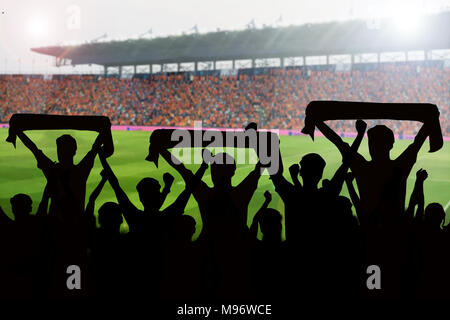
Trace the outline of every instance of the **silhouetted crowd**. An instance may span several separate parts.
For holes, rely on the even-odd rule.
[[[143,177],[136,186],[143,211],[128,198],[105,155],[102,134],[98,135],[91,149],[77,165],[73,161],[77,148],[76,140],[68,134],[57,138],[57,163],[50,159],[21,131],[16,135],[32,153],[47,181],[38,210],[33,215],[31,198],[25,194],[17,194],[10,199],[14,221],[0,212],[0,297],[71,298],[86,297],[119,299],[138,298],[185,301],[269,301],[327,298],[339,299],[358,298],[446,298],[450,296],[449,259],[446,251],[450,242],[450,228],[444,227],[445,212],[441,204],[433,203],[424,208],[423,186],[427,178],[426,170],[417,170],[414,189],[411,195],[406,194],[406,181],[431,128],[423,125],[410,145],[395,159],[389,158],[395,136],[387,126],[378,125],[367,130],[371,160],[367,160],[357,152],[367,128],[365,121],[358,120],[355,128],[358,134],[351,145],[344,142],[332,129],[322,122],[316,126],[338,148],[343,160],[331,179],[321,179],[327,162],[318,154],[297,150],[303,155],[297,164],[285,169],[280,152],[280,169],[270,177],[285,206],[285,213],[270,207],[272,195],[268,190],[264,193],[265,201],[252,220],[248,220],[248,208],[265,168],[259,161],[249,174],[236,185],[231,182],[237,168],[233,157],[225,152],[211,155],[207,149],[203,150],[203,163],[194,171],[189,170],[161,145],[153,146],[161,157],[181,175],[185,188],[168,207],[162,209],[175,178],[167,172],[163,177],[164,185],[152,177]],[[191,194],[197,202],[203,225],[200,236],[193,242],[196,221],[184,212]],[[97,155],[103,167],[98,184],[86,202],[86,182]],[[98,211],[98,229],[94,212],[95,202],[107,182],[113,188],[117,201],[104,203]],[[70,267],[81,270],[80,285],[73,279]],[[208,167],[211,173],[212,187],[205,183],[202,178]],[[128,224],[129,232],[124,234],[119,231],[124,218]],[[349,190],[350,199],[340,195],[344,182]],[[282,240],[283,215],[286,239]]]
[[[232,75],[218,71],[173,73],[149,75],[136,75],[131,79],[93,75],[54,76],[50,80],[40,76],[27,76],[17,75],[0,77],[0,122],[7,122],[12,114],[22,112],[79,115],[93,114],[109,116],[113,124],[124,125],[169,126],[194,126],[194,120],[203,119],[203,127],[230,128],[241,128],[243,123],[257,122],[260,128],[297,130],[303,128],[305,105],[314,100],[369,101],[373,102],[416,103],[424,102],[435,104],[440,107],[443,136],[450,136],[450,68],[444,66],[442,61],[368,64],[354,64],[351,71],[338,71],[334,65],[251,69],[242,69]],[[419,128],[415,122],[386,121],[382,123],[394,129],[399,135],[415,135]],[[334,130],[341,132],[355,131],[350,121],[334,121],[332,125]]]

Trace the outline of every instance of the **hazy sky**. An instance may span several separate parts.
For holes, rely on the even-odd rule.
[[[201,33],[218,29],[243,29],[253,18],[257,27],[266,24],[273,24],[282,16],[282,24],[298,24],[313,22],[397,14],[407,15],[410,9],[428,12],[450,7],[450,0],[310,0],[306,1],[296,0],[168,0],[161,1],[144,0],[2,0],[0,4],[0,72],[25,72],[44,72],[49,71],[50,58],[29,52],[31,47],[58,44],[69,41],[90,41],[106,33],[109,38],[128,38],[141,35],[151,28],[154,36],[191,32],[192,27],[196,25]]]

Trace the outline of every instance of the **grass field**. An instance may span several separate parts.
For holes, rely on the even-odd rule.
[[[175,177],[175,182],[164,206],[170,204],[181,191],[184,185],[180,176],[160,157],[159,168],[144,159],[148,151],[148,140],[150,133],[137,131],[113,131],[113,137],[116,151],[109,161],[118,178],[121,185],[129,196],[131,201],[141,208],[135,187],[140,178],[147,176],[156,178],[162,183],[162,176],[164,172],[171,172]],[[37,168],[35,159],[18,139],[16,150],[12,144],[6,143],[7,129],[0,129],[0,205],[9,216],[11,212],[9,200],[15,193],[27,193],[33,198],[33,209],[36,210],[45,183],[45,179],[41,171]],[[428,171],[429,177],[425,184],[425,203],[438,202],[447,207],[447,215],[450,215],[448,204],[450,200],[450,143],[446,142],[441,150],[435,153],[428,153],[428,142],[426,142],[421,151],[408,181],[408,199],[414,183],[415,173],[419,168],[424,168]],[[314,142],[307,136],[282,136],[281,141],[281,150],[285,167],[285,174],[288,175],[287,168],[292,164],[298,161],[304,154],[312,152],[318,153],[326,160],[327,164],[324,174],[324,178],[330,178],[340,163],[340,155],[336,148],[326,139],[317,137]],[[78,149],[75,160],[77,164],[90,148],[95,138],[96,133],[73,131],[50,131],[44,132],[32,131],[27,134],[50,158],[56,160],[56,138],[63,133],[70,133],[75,137],[78,143]],[[267,176],[263,176],[260,181],[258,189],[251,202],[249,210],[249,222],[264,200],[263,193],[267,190],[273,190],[273,200],[270,206],[283,212],[284,205],[274,191],[274,187]],[[97,157],[95,164],[88,181],[87,192],[87,197],[99,181],[101,166]],[[185,212],[191,215],[197,220],[197,236],[201,230],[201,222],[195,200],[191,197]],[[232,184],[237,184],[254,168],[253,164],[239,165]],[[105,201],[115,201],[115,195],[107,183],[97,202],[96,211]],[[396,157],[412,141],[397,141],[392,152],[392,157]],[[361,145],[360,152],[367,157],[368,153],[366,138]],[[212,185],[208,169],[204,177],[205,182]],[[347,195],[347,190],[344,186],[342,194]],[[196,169],[197,165],[190,165],[189,168]],[[124,225],[122,229],[126,230],[128,226]]]

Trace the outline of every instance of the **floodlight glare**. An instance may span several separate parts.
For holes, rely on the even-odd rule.
[[[420,28],[421,24],[422,16],[419,10],[409,7],[404,7],[396,10],[392,13],[392,17],[395,29],[400,32],[404,34],[409,34],[417,32]]]
[[[41,37],[45,36],[48,32],[48,27],[47,22],[44,18],[40,17],[34,17],[29,20],[28,25],[28,30],[29,34],[35,37]]]

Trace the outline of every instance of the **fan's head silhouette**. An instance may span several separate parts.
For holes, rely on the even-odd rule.
[[[61,136],[56,140],[58,161],[62,164],[66,164],[70,165],[73,164],[73,157],[75,156],[77,148],[77,145],[76,140],[70,135],[66,134]]]
[[[98,212],[98,216],[99,222],[101,228],[107,231],[116,232],[120,232],[120,227],[123,221],[122,214],[120,207],[117,203],[111,202],[105,202],[100,208]]]
[[[211,165],[211,176],[214,186],[222,186],[231,185],[231,180],[234,174],[236,169],[236,165],[233,157],[227,153],[219,153],[214,156],[214,161]]]
[[[431,203],[426,207],[425,211],[424,222],[425,226],[431,229],[440,229],[441,225],[445,224],[445,211],[441,204],[437,203]]]
[[[395,140],[394,135],[391,129],[390,129],[384,125],[376,125],[367,131],[368,138],[369,152],[371,156],[372,160],[384,159],[389,158],[389,153],[393,146]]]
[[[267,208],[267,209],[263,211],[260,221],[260,225],[261,231],[265,240],[269,240],[274,239],[281,240],[282,224],[282,217],[280,213],[276,210],[271,208]]]
[[[300,164],[300,174],[304,182],[305,186],[317,186],[322,177],[323,173],[326,163],[324,159],[319,155],[315,153],[309,153],[302,157]]]
[[[32,200],[28,195],[24,194],[17,194],[11,198],[10,201],[12,209],[15,219],[16,222],[19,222],[30,215],[32,210]]]
[[[136,188],[139,195],[139,198],[144,207],[145,211],[149,210],[152,211],[159,210],[162,199],[162,195],[160,191],[161,187],[160,183],[155,179],[147,177],[142,179],[137,185]]]

